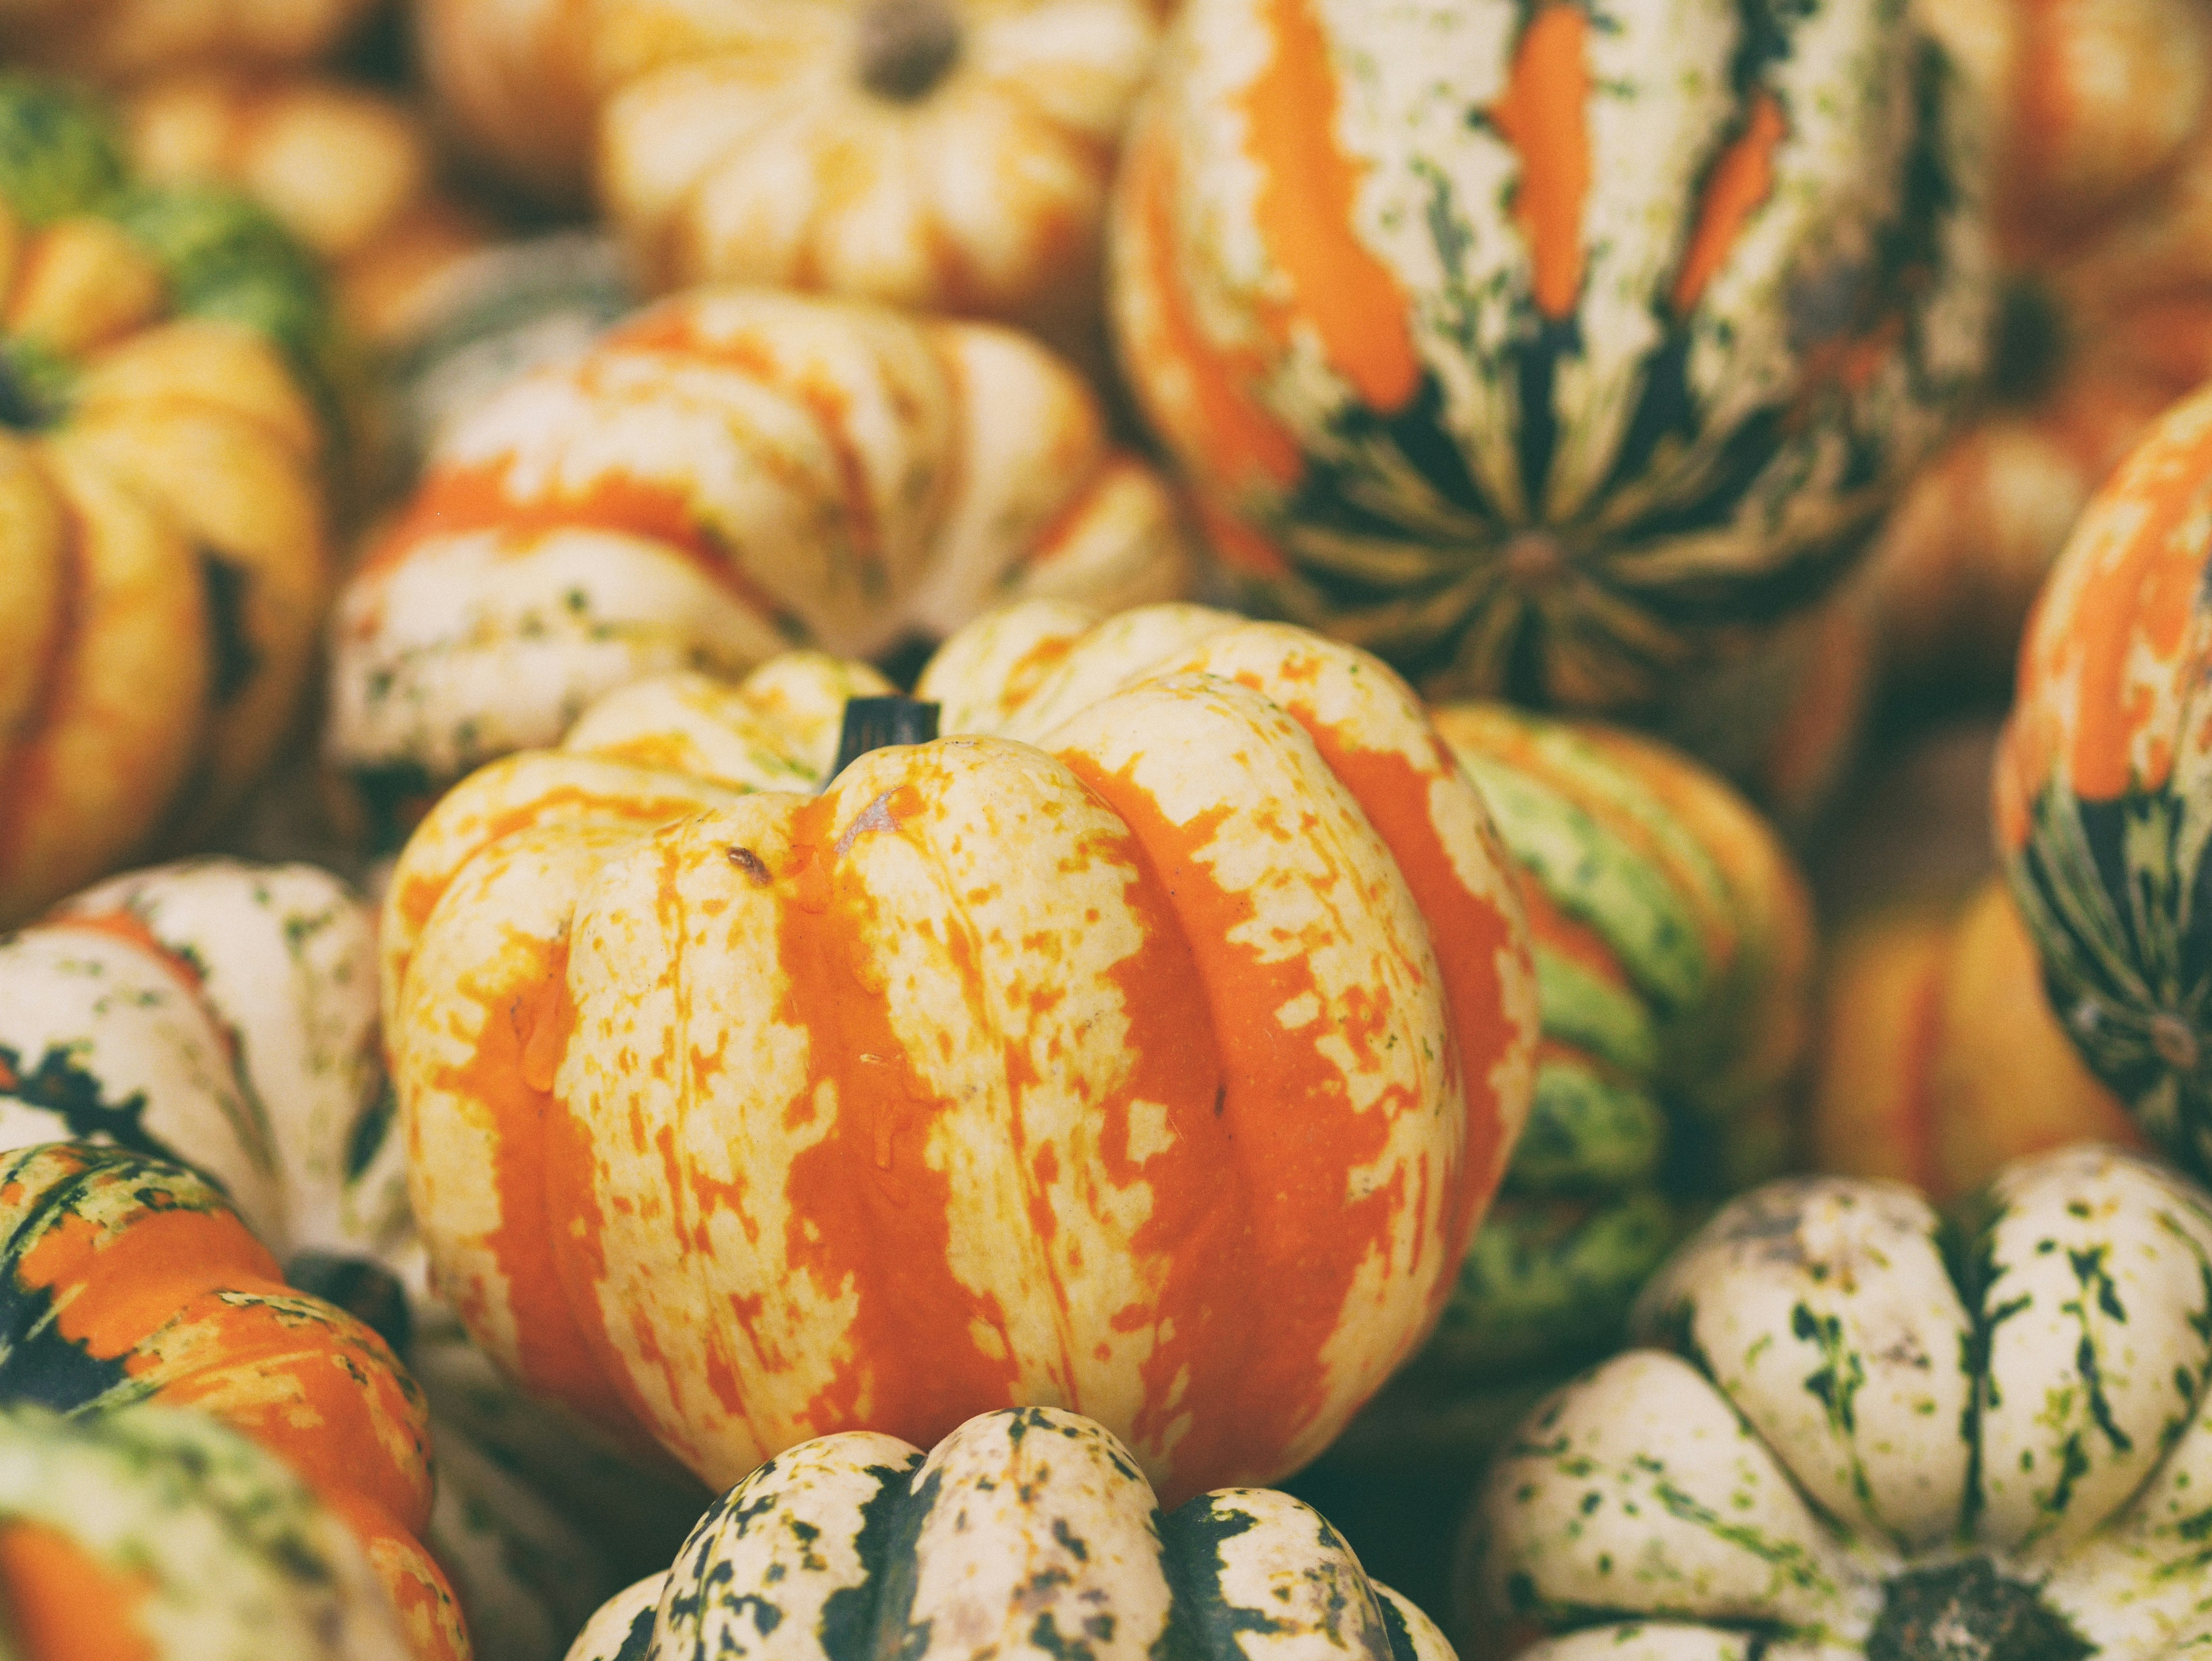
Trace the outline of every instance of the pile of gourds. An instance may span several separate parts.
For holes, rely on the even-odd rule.
[[[2166,1658],[2212,1640],[2212,916],[2202,916],[2212,801],[2212,27],[2194,0],[0,0],[0,1651],[64,1658],[1049,1657],[1571,1657]],[[1966,713],[1947,806],[1914,772]]]

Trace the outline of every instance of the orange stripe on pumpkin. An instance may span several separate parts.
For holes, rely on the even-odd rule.
[[[147,1570],[126,1571],[111,1565],[67,1533],[43,1523],[19,1520],[0,1525],[0,1588],[3,1588],[9,1635],[22,1654],[37,1661],[155,1661],[161,1652],[140,1618],[155,1584]]]
[[[1528,24],[1516,47],[1505,94],[1489,111],[1491,123],[1520,155],[1522,169],[1512,210],[1531,249],[1534,297],[1542,315],[1557,322],[1571,316],[1578,303],[1586,267],[1582,222],[1593,167],[1587,114],[1591,83],[1586,58],[1588,17],[1572,0],[1550,0]]]
[[[1261,172],[1254,210],[1255,224],[1291,295],[1287,302],[1268,307],[1268,322],[1279,341],[1287,346],[1303,325],[1317,332],[1324,359],[1350,381],[1364,405],[1385,414],[1403,408],[1418,392],[1423,371],[1407,326],[1408,298],[1393,273],[1361,240],[1353,228],[1364,167],[1344,154],[1336,139],[1340,103],[1329,41],[1308,0],[1261,0],[1274,51],[1243,94],[1248,157]]]
[[[1766,200],[1772,188],[1774,154],[1788,134],[1787,122],[1778,100],[1763,91],[1754,97],[1745,127],[1717,159],[1705,183],[1697,226],[1691,237],[1672,295],[1672,307],[1680,315],[1692,311],[1713,277],[1720,271],[1752,213]]]

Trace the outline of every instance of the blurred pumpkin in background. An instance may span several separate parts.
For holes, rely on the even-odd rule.
[[[234,803],[289,727],[322,624],[330,584],[328,465],[340,442],[337,337],[312,260],[262,210],[216,189],[148,186],[130,178],[113,134],[95,110],[51,84],[13,76],[0,83],[0,927],[18,920],[170,836],[204,832]]]
[[[343,46],[387,3],[387,0],[0,0],[0,59],[109,84],[188,66],[225,67],[295,65],[327,56]]]
[[[1915,479],[1879,538],[1869,568],[1890,678],[1909,690],[2002,692],[2031,601],[2087,499],[2158,412],[2212,376],[2212,14],[2191,0],[1930,0],[1929,25],[2002,111],[1993,207],[2002,261],[2002,298],[1991,390],[1985,411]]]
[[[1373,648],[1437,697],[1485,696],[1656,720],[1687,677],[1741,657],[1837,583],[1903,485],[1946,435],[1984,368],[1991,299],[1978,105],[1905,3],[1765,5],[1714,0],[1595,14],[1567,1],[1320,10],[1280,0],[1189,0],[1177,16],[1116,179],[1108,284],[1122,366],[1145,415],[1200,493],[1215,551],[1249,604]]]
[[[426,0],[419,17],[423,60],[434,95],[462,143],[511,180],[571,203],[588,193],[629,245],[652,292],[711,280],[772,283],[1025,324],[1070,350],[1082,345],[1097,310],[1101,223],[1121,132],[1149,68],[1158,27],[1150,0]]]
[[[343,591],[335,622],[328,753],[358,782],[386,835],[469,768],[517,748],[551,744],[601,692],[652,673],[685,667],[735,674],[796,644],[861,657],[943,636],[989,605],[1026,596],[1056,596],[1109,609],[1185,593],[1192,563],[1178,508],[1152,469],[1111,441],[1100,404],[1076,371],[1026,336],[1000,326],[920,318],[877,305],[757,289],[706,289],[672,297],[625,319],[578,359],[514,382],[452,425],[415,493]]]

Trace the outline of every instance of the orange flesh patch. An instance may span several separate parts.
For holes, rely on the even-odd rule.
[[[1697,227],[1691,237],[1672,296],[1673,310],[1682,315],[1692,309],[1714,275],[1722,268],[1745,223],[1767,198],[1773,184],[1773,155],[1787,133],[1787,123],[1779,105],[1771,94],[1762,92],[1754,98],[1745,128],[1718,159],[1705,186]]]
[[[9,1635],[25,1656],[39,1661],[155,1661],[160,1652],[141,1623],[140,1612],[154,1586],[149,1573],[118,1572],[58,1529],[37,1522],[15,1521],[0,1527],[0,1587],[3,1587]]]
[[[1390,270],[1365,246],[1352,228],[1363,168],[1337,147],[1339,98],[1328,38],[1313,13],[1311,0],[1265,0],[1264,14],[1274,52],[1244,93],[1248,159],[1261,171],[1254,211],[1257,228],[1291,293],[1287,302],[1271,308],[1270,325],[1280,343],[1289,345],[1299,324],[1316,331],[1327,362],[1347,379],[1367,406],[1386,414],[1404,407],[1419,390],[1422,371],[1407,323],[1408,299]]]
[[[778,951],[786,989],[775,1018],[807,1033],[809,1082],[782,1110],[795,1121],[812,1115],[816,1093],[825,1082],[836,1092],[836,1120],[829,1134],[795,1158],[785,1182],[793,1218],[787,1241],[787,1259],[830,1299],[850,1285],[860,1294],[842,1352],[829,1382],[810,1402],[803,1418],[818,1433],[867,1425],[927,1446],[976,1411],[1014,1402],[1017,1366],[1004,1340],[1004,1313],[994,1299],[962,1285],[950,1267],[949,1178],[924,1162],[933,1123],[947,1108],[914,1068],[881,997],[858,981],[848,940],[866,934],[871,898],[855,885],[838,881],[835,795],[808,801],[791,818],[789,864],[776,875],[797,891],[778,910]],[[995,1356],[977,1342],[977,1328],[998,1331]]]
[[[620,1394],[586,1341],[556,1265],[547,1193],[547,1123],[561,1116],[552,1105],[551,1080],[574,1019],[566,986],[567,940],[531,942],[539,959],[519,982],[475,999],[484,1013],[476,1046],[465,1063],[441,1070],[436,1086],[476,1104],[489,1120],[495,1147],[489,1178],[498,1191],[500,1223],[482,1242],[506,1280],[521,1381],[532,1391],[554,1396],[612,1430],[642,1439]],[[470,1289],[455,1287],[452,1295],[466,1298]],[[463,995],[483,990],[463,983]]]
[[[1281,1026],[1275,1012],[1319,990],[1303,956],[1267,962],[1231,936],[1252,921],[1252,901],[1223,887],[1197,855],[1212,843],[1224,809],[1174,825],[1128,772],[1102,776],[1076,756],[1061,757],[1135,832],[1159,873],[1203,983],[1224,1079],[1220,1112],[1244,1202],[1243,1250],[1195,1264],[1186,1306],[1164,1300],[1158,1317],[1175,1323],[1172,1339],[1146,1370],[1146,1397],[1136,1428],[1151,1440],[1176,1416],[1169,1392],[1182,1366],[1189,1367],[1188,1399],[1211,1404],[1175,1449],[1173,1481],[1160,1493],[1164,1506],[1215,1487],[1277,1476],[1283,1451],[1327,1404],[1329,1377],[1323,1353],[1344,1317],[1346,1299],[1362,1263],[1376,1250],[1390,1251],[1396,1214],[1408,1201],[1404,1177],[1358,1201],[1347,1196],[1346,1173],[1380,1157],[1394,1119],[1416,1104],[1381,1100],[1357,1112],[1345,1098],[1339,1068],[1322,1047],[1352,1025],[1341,1009],[1296,1031]],[[1253,1287],[1266,1287],[1243,1321],[1223,1318],[1222,1306],[1249,1297]],[[1193,1342],[1184,1326],[1210,1300],[1216,1311],[1206,1334]]]
[[[1172,155],[1154,126],[1133,147],[1124,163],[1140,236],[1146,290],[1154,305],[1158,333],[1134,344],[1138,356],[1149,362],[1148,371],[1133,377],[1155,428],[1174,435],[1179,448],[1202,459],[1206,471],[1231,492],[1264,482],[1285,490],[1295,485],[1304,472],[1303,455],[1296,441],[1261,405],[1248,388],[1263,375],[1264,366],[1249,355],[1236,360],[1215,350],[1203,334],[1182,291],[1174,245]],[[1164,407],[1156,389],[1164,382],[1179,408]]]
[[[1581,222],[1592,175],[1587,111],[1591,86],[1586,58],[1587,16],[1571,0],[1551,0],[1528,27],[1516,48],[1505,95],[1490,109],[1491,123],[1518,153],[1522,168],[1512,209],[1532,251],[1534,296],[1543,316],[1556,321],[1570,317],[1577,305],[1585,272]]]

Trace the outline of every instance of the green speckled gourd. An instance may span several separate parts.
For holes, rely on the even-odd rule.
[[[2212,1196],[2171,1170],[2094,1143],[2007,1166],[1984,1196],[1978,1217],[1954,1232],[1917,1193],[1898,1184],[1834,1177],[1782,1181],[1748,1193],[1719,1214],[1655,1279],[1636,1314],[1642,1344],[1564,1388],[1534,1414],[1504,1451],[1471,1518],[1462,1587],[1486,1651],[1547,1634],[1528,1661],[1717,1661],[1759,1656],[2016,1661],[2146,1661],[2203,1652],[2212,1628]]]
[[[0,1412],[0,1604],[6,1611],[4,1652],[11,1661],[415,1661],[395,1609],[350,1531],[277,1457],[203,1413],[142,1402],[86,1417],[64,1418],[39,1407],[15,1406]]]
[[[1596,723],[1531,715],[1501,705],[1466,703],[1436,708],[1435,727],[1484,793],[1516,867],[1535,946],[1542,1026],[1535,1097],[1498,1199],[1486,1215],[1434,1337],[1364,1430],[1387,1456],[1425,1420],[1446,1439],[1505,1428],[1539,1390],[1619,1341],[1630,1305],[1656,1267],[1720,1199],[1779,1170],[1786,1150],[1783,1099],[1809,1031],[1814,926],[1806,887],[1775,832],[1729,787],[1696,763],[1660,744]],[[1498,1411],[1480,1414],[1474,1398],[1493,1392]]]
[[[328,599],[331,501],[343,354],[312,263],[264,214],[241,198],[205,188],[156,189],[131,180],[103,112],[52,83],[0,76],[0,928],[21,919],[167,837],[210,825],[259,770],[290,723]]]
[[[1185,0],[1117,173],[1109,290],[1125,368],[1145,414],[1195,484],[1226,571],[1259,606],[1378,651],[1437,695],[1496,696],[1616,714],[1664,708],[1686,673],[1727,660],[1832,584],[1979,379],[1992,309],[1978,113],[1907,0],[1470,0],[1450,4],[1321,4],[1304,0]]]
[[[753,1661],[824,1661],[855,1656],[896,1656],[902,1661],[1280,1661],[1324,1654],[1352,1661],[1453,1661],[1452,1647],[1419,1609],[1367,1576],[1335,1530],[1304,1503],[1273,1489],[1230,1488],[1201,1494],[1164,1515],[1131,1454],[1103,1426],[1061,1409],[996,1409],[966,1421],[927,1452],[878,1432],[850,1432],[815,1439],[775,1457],[719,1500],[700,1520],[667,1573],[638,1583],[603,1607],[568,1652],[568,1661],[696,1661],[737,1654]]]

